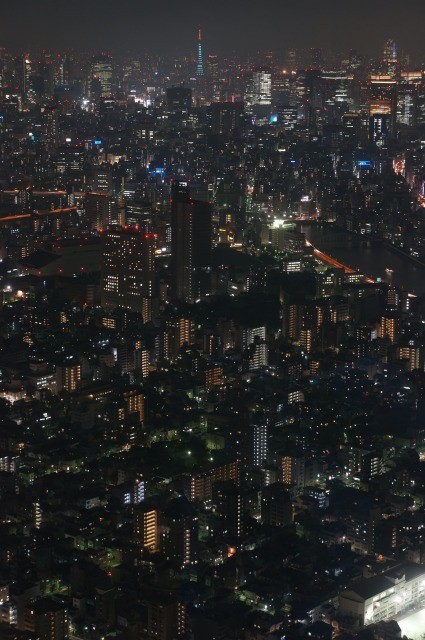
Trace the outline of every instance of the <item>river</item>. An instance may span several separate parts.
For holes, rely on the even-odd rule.
[[[425,294],[425,266],[418,264],[389,247],[379,243],[366,243],[364,239],[359,238],[342,230],[337,229],[328,224],[324,225],[314,223],[310,224],[303,224],[299,227],[309,241],[318,249],[348,266],[360,271],[374,279],[381,279],[417,295]],[[385,270],[391,269],[392,273]]]

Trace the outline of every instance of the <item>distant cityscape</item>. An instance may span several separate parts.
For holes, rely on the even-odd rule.
[[[35,51],[18,54],[0,49],[0,640],[422,640],[425,635],[425,65],[389,39],[375,58],[353,50],[338,54],[324,48],[270,50],[247,56],[214,54],[205,36],[208,25],[198,26],[184,56]]]

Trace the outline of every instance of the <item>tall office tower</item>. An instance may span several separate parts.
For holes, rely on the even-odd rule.
[[[328,122],[335,120],[339,120],[343,113],[350,110],[353,100],[353,92],[354,76],[343,70],[330,70],[322,72],[322,85],[324,105],[326,108]]]
[[[214,135],[230,136],[241,130],[244,106],[243,102],[216,102],[211,105],[211,130]]]
[[[100,193],[109,193],[112,189],[113,185],[112,172],[112,166],[107,163],[103,163],[105,164],[98,165],[93,168],[93,191]]]
[[[91,229],[100,231],[110,225],[115,225],[119,223],[119,214],[120,212],[116,202],[108,193],[95,192],[93,193],[88,193],[85,199],[86,217],[90,225]]]
[[[144,322],[148,322],[151,318],[151,300],[153,295],[154,273],[154,254],[155,238],[153,234],[145,234],[133,229],[121,228],[117,227],[104,233],[103,238],[101,277],[102,290],[101,297],[102,306],[106,309],[124,308],[143,315]]]
[[[168,110],[173,113],[178,113],[183,111],[187,111],[191,108],[192,102],[192,89],[182,86],[178,86],[176,87],[170,87],[166,89],[166,101]]]
[[[369,139],[379,145],[383,145],[390,136],[392,131],[391,122],[391,115],[384,113],[375,113],[370,117],[369,124]]]
[[[357,51],[358,50],[353,49],[349,51],[348,62],[348,70],[352,72],[358,70],[362,65],[362,58]]]
[[[209,89],[210,91],[209,96],[212,102],[219,102],[222,97],[221,93],[222,85],[220,74],[220,65],[218,56],[214,54],[209,54],[207,60],[206,71],[208,76],[209,82]]]
[[[321,74],[320,70],[314,70],[309,69],[298,71],[296,75],[296,87],[297,103],[299,116],[299,120],[307,126],[315,126],[317,113],[323,106],[322,95],[322,89]]]
[[[247,95],[247,101],[254,117],[263,118],[267,118],[271,115],[272,93],[272,73],[270,68],[260,67],[253,70],[252,78]]]
[[[59,147],[55,162],[55,166],[57,173],[65,175],[70,180],[73,178],[77,179],[83,177],[83,172],[85,157],[84,148],[66,145],[65,145]]]
[[[63,84],[69,86],[74,82],[75,66],[74,60],[71,56],[67,55],[62,59],[62,80]]]
[[[207,58],[207,65],[208,75],[209,75],[211,79],[216,80],[219,78],[220,74],[220,65],[218,56],[215,54],[209,54]]]
[[[347,113],[342,116],[342,137],[344,142],[351,144],[356,144],[360,141],[361,127],[361,119],[359,113]]]
[[[368,90],[369,90],[369,116],[372,117],[376,114],[383,114],[388,115],[389,133],[395,133],[397,105],[397,100],[396,96],[397,88],[397,80],[388,74],[384,75],[371,74]]]
[[[314,69],[320,69],[323,65],[323,54],[321,48],[309,48],[308,57],[308,67]]]
[[[285,69],[274,73],[272,79],[272,97],[273,103],[276,103],[284,105],[296,105],[295,77],[295,73],[289,71]]]
[[[383,58],[384,66],[387,73],[393,76],[397,73],[398,58],[398,51],[397,44],[391,38],[384,44]]]
[[[425,82],[418,83],[417,93],[418,91],[417,112],[417,125],[421,125],[425,124]]]
[[[203,270],[209,267],[211,263],[211,224],[212,212],[210,203],[191,199],[188,184],[184,182],[174,182],[172,187],[171,225],[172,241],[172,272],[174,296],[183,301],[192,303],[199,292],[199,279]]]
[[[198,30],[197,54],[197,66],[196,75],[199,76],[204,76],[203,50],[202,39],[202,31],[200,27]]]
[[[38,66],[38,74],[41,81],[41,88],[44,94],[51,96],[53,95],[55,86],[63,85],[63,79],[62,60],[61,55],[57,56],[49,52],[44,52]]]
[[[418,91],[417,84],[409,83],[399,83],[397,91],[397,123],[409,126],[415,126],[417,122],[418,100]]]
[[[135,200],[126,203],[125,208],[125,223],[131,227],[135,227],[144,232],[150,232],[152,228],[152,204],[148,201]]]
[[[298,109],[295,105],[279,104],[277,108],[278,123],[286,130],[294,130],[298,123]]]
[[[286,60],[286,64],[289,71],[296,71],[298,65],[298,61],[297,50],[291,48],[287,50]]]
[[[113,67],[111,58],[106,55],[101,55],[99,56],[95,56],[92,60],[90,70],[90,93],[93,97],[100,96],[110,96],[112,92],[113,72]]]
[[[33,68],[33,64],[30,59],[27,53],[22,60],[22,94],[25,101],[30,102],[35,102],[35,92],[33,91],[32,80]]]

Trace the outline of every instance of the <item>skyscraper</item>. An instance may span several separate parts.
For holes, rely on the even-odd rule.
[[[45,148],[48,153],[53,155],[56,151],[59,143],[59,119],[58,110],[52,105],[48,105],[42,109],[42,140]]]
[[[196,283],[201,270],[210,266],[211,258],[211,204],[206,202],[191,199],[188,183],[184,182],[175,182],[172,187],[171,229],[172,237],[172,273],[174,296],[178,299],[190,303],[194,301],[197,290]]]
[[[417,85],[413,83],[399,83],[397,90],[397,112],[396,117],[398,123],[408,126],[414,126],[417,120],[418,100],[418,94]]]
[[[251,109],[253,116],[268,119],[271,113],[272,95],[272,76],[271,69],[264,67],[260,67],[253,70],[252,79],[247,97],[247,101]]]
[[[384,67],[386,72],[393,76],[396,74],[398,62],[398,49],[397,45],[395,41],[390,39],[384,45],[384,53],[383,57]]]
[[[93,57],[90,70],[90,91],[91,95],[108,96],[112,94],[113,72],[112,59],[106,55],[101,55]]]
[[[204,74],[203,54],[202,37],[202,31],[200,27],[198,30],[197,58],[197,70],[196,72],[197,76],[203,76]]]
[[[154,247],[155,239],[153,234],[142,233],[135,229],[119,228],[109,229],[103,236],[102,265],[102,292],[101,296],[102,306],[106,309],[125,308],[135,312],[142,313],[145,323],[150,319],[150,309],[153,292],[154,270]]]
[[[391,132],[391,115],[384,113],[375,113],[370,117],[369,124],[369,140],[370,140],[376,143],[383,144],[390,134]]]
[[[189,111],[192,103],[192,89],[182,86],[174,87],[167,88],[166,92],[166,96],[167,106],[170,111],[180,113],[183,111]]]
[[[241,102],[216,102],[211,105],[211,130],[214,135],[230,136],[236,133],[242,128],[244,104]]]

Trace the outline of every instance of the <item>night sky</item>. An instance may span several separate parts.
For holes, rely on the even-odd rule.
[[[89,49],[107,48],[115,51],[123,48],[162,51],[166,54],[189,51],[197,23],[203,24],[205,34],[205,47],[212,52],[249,51],[295,47],[319,46],[340,51],[355,47],[363,51],[373,53],[381,50],[383,40],[393,36],[408,53],[421,56],[425,49],[423,31],[424,0],[169,0],[155,1],[137,0],[0,0],[1,14],[1,45],[18,50],[42,47],[61,50],[71,47]]]

